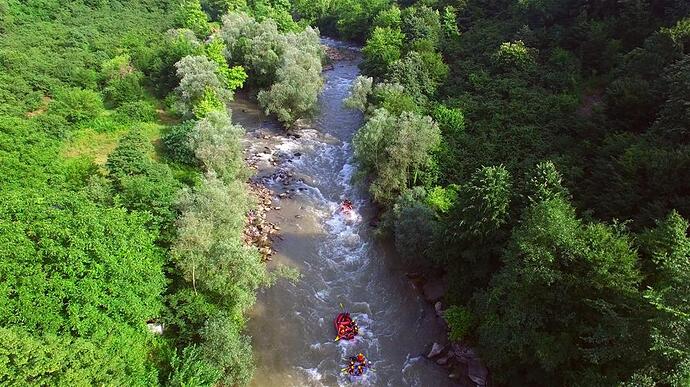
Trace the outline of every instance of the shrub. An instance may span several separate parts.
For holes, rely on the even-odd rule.
[[[50,112],[64,117],[69,123],[76,124],[93,119],[102,113],[104,109],[101,95],[94,91],[74,88],[59,91],[49,106]]]
[[[461,340],[469,333],[473,319],[471,313],[466,309],[460,306],[455,306],[455,305],[448,308],[443,314],[443,316],[447,323],[450,329],[449,338],[452,341],[457,341]]]
[[[120,55],[103,63],[101,71],[105,79],[106,84],[104,90],[106,101],[116,106],[124,103],[136,101],[143,98],[144,92],[143,88],[140,83],[144,75],[135,69],[131,64],[129,55]]]
[[[511,70],[516,69],[520,71],[528,70],[534,67],[535,65],[536,50],[529,48],[520,40],[513,42],[505,42],[501,44],[498,50],[494,55],[494,59],[498,66],[506,70]]]
[[[145,101],[136,101],[134,102],[128,102],[121,105],[116,109],[117,118],[122,122],[151,122],[157,119],[156,109],[152,103]]]
[[[162,140],[167,156],[173,160],[180,163],[190,165],[195,164],[196,160],[191,142],[191,135],[196,121],[188,120],[181,124],[173,126],[168,132],[163,135]]]
[[[172,387],[185,387],[189,386],[208,387],[215,386],[222,376],[221,371],[204,359],[201,349],[195,345],[183,348],[182,355],[177,350],[170,362],[172,370],[168,380],[168,385]]]
[[[361,66],[362,70],[368,75],[378,78],[382,78],[386,76],[392,63],[400,58],[404,36],[401,31],[396,29],[376,27],[367,41],[362,51],[364,57]]]

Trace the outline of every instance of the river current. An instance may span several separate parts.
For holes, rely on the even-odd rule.
[[[257,368],[252,386],[332,386],[353,384],[341,371],[349,357],[362,351],[373,363],[372,369],[354,385],[391,386],[455,386],[445,370],[424,356],[434,342],[444,342],[445,331],[432,307],[422,299],[405,275],[392,248],[375,237],[375,229],[369,224],[376,211],[365,189],[352,181],[355,171],[351,141],[363,118],[360,113],[343,107],[343,101],[359,71],[360,56],[356,48],[324,38],[324,44],[351,51],[346,59],[335,62],[333,68],[324,72],[325,86],[319,100],[319,112],[311,128],[300,129],[289,135],[271,119],[263,116],[252,102],[238,97],[233,107],[233,120],[247,128],[247,153],[257,166],[256,177],[275,193],[274,206],[279,208],[269,213],[269,220],[280,227],[279,238],[274,241],[275,254],[270,265],[281,264],[296,267],[303,275],[296,284],[282,279],[274,286],[260,291],[256,304],[249,315],[248,331],[252,338]],[[353,342],[334,341],[333,318],[342,310],[349,311],[360,326],[360,334]],[[354,203],[355,214],[346,218],[338,209],[346,197]]]

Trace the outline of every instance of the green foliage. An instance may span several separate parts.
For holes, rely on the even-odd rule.
[[[372,107],[369,109],[381,108],[385,109],[395,115],[399,115],[405,112],[421,113],[421,110],[412,96],[408,93],[402,85],[394,83],[379,83],[374,86],[374,89],[372,99]]]
[[[242,183],[235,181],[227,185],[212,175],[204,177],[199,187],[192,191],[187,191],[182,194],[179,205],[182,213],[178,222],[178,239],[172,249],[176,264],[189,282],[197,289],[223,295],[229,304],[239,312],[249,307],[253,300],[253,292],[262,282],[265,275],[265,270],[257,253],[242,243],[241,236],[244,223],[244,214],[249,205]]]
[[[535,66],[535,58],[534,49],[531,49],[526,46],[522,40],[511,42],[503,42],[494,56],[494,59],[501,68],[509,70],[511,69],[515,69],[522,71],[528,70],[534,66]]]
[[[365,41],[370,31],[374,19],[381,11],[390,7],[390,0],[370,0],[366,1],[358,0],[343,0],[336,3],[334,12],[337,20],[337,30],[344,38],[361,42]]]
[[[421,187],[417,187],[407,191],[400,195],[393,207],[395,247],[405,262],[412,265],[425,267],[429,266],[430,258],[428,254],[435,232],[436,224],[433,211],[425,203],[425,198],[426,194]]]
[[[441,33],[441,27],[440,16],[438,11],[423,5],[406,8],[402,13],[402,30],[408,42],[421,41],[421,40],[430,42],[431,45],[435,47],[440,43]]]
[[[221,39],[215,38],[206,46],[206,56],[218,65],[218,75],[225,83],[225,87],[231,91],[242,87],[247,78],[247,75],[242,66],[235,66],[230,68],[224,55],[225,45]]]
[[[195,118],[200,119],[205,117],[211,113],[219,111],[222,112],[226,110],[226,105],[223,100],[221,100],[214,89],[210,87],[206,87],[202,95],[199,100],[195,102],[192,108],[192,112]]]
[[[302,118],[309,118],[313,115],[323,83],[321,76],[322,67],[320,53],[318,32],[308,27],[303,33],[287,36],[287,44],[285,48],[281,65],[276,72],[276,82],[267,90],[260,91],[258,95],[259,104],[263,107],[267,114],[272,114],[287,127],[292,126],[298,120]]]
[[[558,198],[565,199],[569,198],[569,194],[566,188],[562,184],[562,178],[555,166],[551,161],[548,161],[537,164],[527,181],[527,198],[531,203],[535,203],[552,200]]]
[[[179,103],[179,111],[188,116],[193,113],[196,118],[205,116],[209,112],[215,110],[224,110],[225,106],[232,98],[232,93],[225,88],[225,82],[218,77],[218,65],[205,56],[186,56],[176,63],[177,72],[180,82],[176,90],[180,98]]]
[[[73,124],[82,123],[98,116],[104,110],[102,99],[98,93],[91,90],[78,89],[74,88],[60,91],[55,96],[54,100],[50,103],[49,108],[50,113],[64,117],[68,123]]]
[[[455,203],[458,197],[458,191],[459,187],[452,184],[451,186],[445,187],[436,186],[429,191],[426,200],[427,205],[432,208],[435,212],[443,214],[448,213]]]
[[[210,319],[203,331],[204,343],[202,346],[202,353],[207,362],[224,372],[220,382],[225,385],[247,385],[250,381],[253,375],[255,367],[253,361],[252,351],[249,337],[243,335],[239,332],[237,323],[228,316],[220,315],[220,316]]]
[[[467,238],[486,237],[500,228],[508,221],[512,190],[511,178],[509,172],[502,166],[495,167],[484,167],[474,173],[469,182],[460,188],[459,199],[456,205],[459,211],[463,232],[467,234]]]
[[[198,37],[206,37],[210,32],[210,27],[208,21],[208,17],[202,9],[201,4],[199,0],[181,0],[176,21],[179,26],[193,31]]]
[[[451,136],[457,136],[463,133],[465,129],[465,119],[462,110],[455,108],[450,108],[444,105],[438,105],[434,110],[432,115],[434,119],[439,125],[444,134]]]
[[[243,179],[244,173],[243,149],[240,142],[244,134],[244,130],[241,126],[232,124],[229,117],[223,112],[211,112],[207,117],[196,122],[192,130],[189,134],[189,147],[194,150],[195,157],[201,164],[206,172],[211,172],[225,180]]]
[[[152,103],[145,101],[137,101],[133,102],[127,102],[120,105],[116,110],[117,119],[121,122],[152,122],[156,120],[157,116],[156,109]]]
[[[446,6],[443,11],[443,15],[441,19],[441,24],[443,36],[445,42],[451,42],[455,39],[457,39],[460,35],[457,24],[457,18],[456,9],[452,6]]]
[[[127,176],[145,174],[151,163],[149,156],[153,149],[152,145],[143,135],[141,131],[133,130],[121,138],[115,150],[108,156],[108,160],[106,166],[111,176],[117,179]]]
[[[156,50],[155,58],[152,62],[150,70],[151,75],[150,78],[151,84],[156,88],[158,96],[164,97],[177,86],[179,81],[176,71],[176,65],[183,57],[196,55],[202,52],[201,44],[197,39],[193,31],[186,29],[174,29],[168,31],[163,38]]]
[[[443,316],[450,328],[449,335],[449,339],[452,341],[461,341],[469,333],[473,319],[470,311],[463,307],[454,305],[444,311]]]
[[[146,385],[157,382],[156,373],[151,364],[147,364],[146,353],[141,341],[141,333],[134,336],[118,334],[103,340],[94,341],[51,334],[37,336],[16,327],[1,327],[0,338],[3,344],[0,348],[0,381],[9,386],[42,385],[71,386],[81,385],[108,384]],[[113,357],[114,352],[119,355]]]
[[[640,278],[636,265],[637,257],[626,234],[602,224],[583,224],[575,216],[573,208],[561,198],[534,204],[526,214],[521,225],[514,231],[510,245],[503,258],[504,267],[494,278],[489,289],[477,296],[473,314],[484,317],[478,329],[482,355],[492,369],[496,370],[495,377],[500,382],[567,384],[610,384],[622,379],[626,368],[639,363],[640,346],[645,344],[640,336],[643,318],[639,315],[640,299],[636,291]],[[620,359],[626,359],[627,364],[622,364]]]
[[[323,84],[321,77],[322,65],[322,52],[317,31],[309,27],[300,32],[280,33],[275,22],[271,19],[258,22],[244,13],[230,13],[224,17],[221,35],[227,47],[226,53],[230,63],[242,65],[247,70],[250,80],[259,88],[258,99],[261,106],[268,114],[273,114],[287,127],[294,125],[297,120],[310,117],[314,112],[318,95]]]
[[[181,355],[177,352],[171,360],[172,373],[169,375],[168,385],[176,387],[210,387],[215,385],[220,379],[222,375],[221,371],[208,363],[203,357],[201,349],[196,346],[190,346],[184,348]]]
[[[101,69],[102,74],[105,80],[104,94],[108,102],[113,105],[118,106],[124,103],[137,101],[143,98],[144,93],[141,81],[143,74],[135,69],[131,64],[129,55],[121,55],[103,62]]]
[[[400,192],[415,184],[418,174],[430,166],[431,158],[430,154],[440,143],[440,131],[438,127],[428,116],[424,117],[410,112],[403,112],[398,118],[384,109],[377,109],[363,127],[358,131],[353,140],[356,159],[364,173],[374,176],[370,190],[376,200],[382,203],[391,203]]]
[[[108,157],[106,164],[111,178],[119,192],[119,196],[126,208],[150,213],[152,217],[151,222],[154,227],[164,229],[171,226],[176,216],[173,205],[179,189],[179,184],[174,178],[168,166],[154,161],[150,158],[153,148],[151,144],[140,132],[135,130],[129,133],[122,138],[116,148]]]
[[[0,224],[4,259],[0,273],[5,291],[0,297],[4,312],[1,323],[3,327],[16,326],[13,330],[3,329],[3,380],[23,384],[22,380],[40,378],[47,383],[78,383],[117,382],[132,384],[151,384],[157,376],[148,356],[150,339],[144,323],[157,314],[161,306],[159,296],[163,289],[162,256],[153,243],[156,236],[143,226],[148,217],[139,213],[128,214],[121,209],[97,207],[80,194],[48,190],[34,191],[28,189],[23,192],[4,192],[0,213]]]
[[[440,54],[429,52],[419,53],[415,51],[411,51],[402,58],[389,65],[391,73],[389,79],[396,83],[401,84],[409,94],[419,102],[423,102],[426,98],[434,95],[439,84],[444,80],[448,73],[448,68],[443,62]]]
[[[402,21],[401,16],[401,11],[399,7],[394,4],[393,6],[378,13],[374,19],[373,26],[383,28],[388,28],[392,30],[400,30]]]
[[[195,123],[196,122],[190,120],[178,125],[172,126],[162,138],[162,141],[165,148],[166,155],[176,162],[189,165],[195,165],[195,157],[194,150],[191,143],[191,136]]]
[[[690,291],[688,284],[690,249],[690,240],[687,235],[688,222],[676,212],[672,212],[667,218],[659,222],[655,228],[644,233],[640,239],[645,266],[653,273],[649,278],[649,287],[643,295],[655,310],[655,316],[651,323],[650,337],[651,341],[651,359],[654,379],[670,385],[682,385],[688,380],[687,365],[690,360],[690,349],[688,345],[690,334],[690,315],[686,301]]]
[[[363,76],[359,75],[354,81],[351,87],[349,96],[344,101],[345,106],[352,109],[356,109],[362,112],[366,112],[368,105],[368,100],[372,92],[373,78]]]
[[[383,27],[376,27],[371,35],[362,51],[364,58],[361,67],[366,74],[377,78],[382,78],[387,74],[390,67],[394,62],[400,58],[403,40],[404,36],[400,30]]]

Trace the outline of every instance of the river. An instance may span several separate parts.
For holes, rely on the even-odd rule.
[[[424,356],[434,341],[445,341],[445,331],[434,311],[419,295],[396,262],[397,258],[389,245],[375,238],[375,229],[369,225],[376,212],[365,189],[353,182],[352,137],[362,122],[362,115],[344,107],[343,102],[353,81],[359,73],[358,64],[361,59],[357,50],[331,40],[323,40],[326,44],[351,51],[349,58],[336,62],[333,68],[324,72],[325,86],[319,101],[319,111],[312,128],[300,129],[293,135],[286,134],[273,120],[262,115],[254,103],[239,97],[233,107],[233,120],[247,128],[246,147],[257,167],[254,179],[263,181],[276,195],[273,205],[280,208],[269,213],[269,220],[280,226],[280,238],[273,243],[276,252],[270,265],[283,264],[298,268],[303,276],[295,284],[282,280],[272,287],[260,291],[255,305],[249,315],[248,331],[252,337],[257,367],[252,386],[321,386],[352,385],[340,372],[349,356],[362,352],[374,363],[370,373],[356,384],[383,386],[456,386],[448,376],[447,371]],[[353,342],[334,341],[333,318],[342,308],[352,313],[360,327],[360,335]],[[354,203],[356,215],[346,220],[338,210],[339,204],[347,197]]]

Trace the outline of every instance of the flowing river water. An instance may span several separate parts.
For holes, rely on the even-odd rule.
[[[351,141],[362,120],[361,114],[343,107],[343,101],[358,74],[359,52],[338,42],[323,40],[328,45],[351,51],[345,59],[335,62],[333,68],[324,72],[325,86],[319,101],[319,113],[311,128],[302,128],[289,135],[272,120],[262,115],[254,103],[240,97],[233,105],[233,120],[247,128],[246,152],[257,167],[255,179],[261,181],[275,194],[273,205],[280,208],[269,213],[269,220],[280,227],[279,238],[274,241],[275,254],[271,263],[289,265],[299,269],[303,277],[295,284],[282,279],[273,287],[260,291],[257,302],[249,316],[248,330],[252,337],[257,367],[252,386],[331,386],[352,384],[341,372],[349,356],[362,352],[373,362],[372,370],[355,384],[383,386],[454,386],[446,370],[424,356],[433,342],[444,342],[445,331],[432,306],[422,299],[406,277],[391,247],[375,238],[370,222],[376,213],[366,190],[351,181],[355,171]],[[360,326],[360,335],[352,342],[334,341],[333,317],[341,311],[341,306],[352,314]],[[345,197],[353,201],[356,215],[346,218],[337,210]]]

